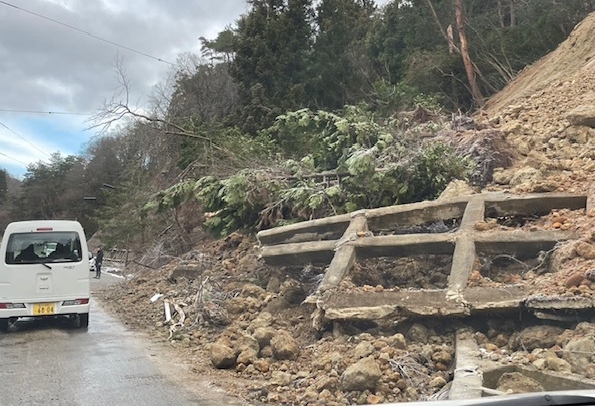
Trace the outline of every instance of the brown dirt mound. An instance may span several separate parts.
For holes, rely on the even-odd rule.
[[[593,34],[595,30],[595,13],[591,13],[588,17],[578,24],[568,38],[555,50],[524,70],[500,92],[492,97],[484,107],[485,112],[489,115],[493,115],[510,105],[531,97],[555,83],[557,87],[577,79],[595,67],[594,57],[595,53]]]

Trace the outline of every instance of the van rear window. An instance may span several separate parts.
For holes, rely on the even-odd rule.
[[[26,233],[18,233],[12,234],[9,238],[7,246],[5,262],[8,264],[25,264],[55,262],[79,262],[82,260],[81,243],[80,238],[77,232],[30,232]]]

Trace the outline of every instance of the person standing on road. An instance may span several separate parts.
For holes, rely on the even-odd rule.
[[[101,270],[103,259],[103,255],[104,257],[103,251],[101,247],[98,247],[96,257],[95,263],[96,267],[96,276],[93,278],[100,279],[101,274]]]

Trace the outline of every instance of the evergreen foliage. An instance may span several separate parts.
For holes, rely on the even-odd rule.
[[[183,204],[196,199],[208,214],[204,226],[213,233],[223,235],[239,229],[256,230],[327,215],[345,213],[364,208],[371,208],[435,198],[452,179],[467,179],[473,168],[473,162],[457,154],[453,148],[441,142],[425,144],[415,136],[407,136],[405,132],[397,131],[393,121],[383,125],[377,123],[372,114],[358,106],[347,106],[338,114],[321,111],[315,112],[305,109],[287,113],[276,120],[275,124],[263,133],[272,135],[289,151],[295,148],[294,159],[286,160],[269,169],[246,169],[226,178],[205,176],[196,181],[190,180],[184,181],[154,195],[144,208],[145,213],[173,210]],[[319,175],[314,173],[327,170],[327,174]],[[307,152],[299,159],[300,151]]]
[[[240,114],[243,129],[253,133],[266,126],[286,110],[301,105],[307,105],[306,81],[312,40],[312,16],[311,0],[249,0],[251,11],[239,20],[234,45],[235,57],[232,62],[231,71],[239,86],[239,93],[242,104]]]

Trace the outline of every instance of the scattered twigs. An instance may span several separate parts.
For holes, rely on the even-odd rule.
[[[194,323],[197,324],[201,324],[204,322],[202,313],[202,309],[204,305],[205,300],[204,299],[204,290],[207,283],[209,279],[209,277],[202,279],[201,275],[201,280],[194,301],[194,305],[197,310],[197,314]]]
[[[147,265],[135,260],[131,260],[131,262],[132,262],[143,267],[150,269],[156,269],[156,268],[149,265]]]
[[[182,308],[183,305],[186,305],[183,303],[176,303],[172,303],[172,304],[176,313],[179,317],[178,321],[170,326],[169,331],[169,335],[168,339],[171,340],[178,329],[183,328],[186,317],[186,315]],[[171,315],[170,302],[168,299],[165,299],[164,302],[166,314],[166,324],[174,321]]]
[[[183,326],[186,318],[186,316],[182,308],[179,304],[175,303],[174,302],[174,307],[179,316],[179,320],[177,324],[178,325]]]
[[[426,368],[418,362],[412,354],[407,353],[396,359],[390,359],[389,362],[393,372],[398,372],[402,377],[406,378],[411,386],[416,387],[420,387],[420,383],[428,377],[428,372]]]

